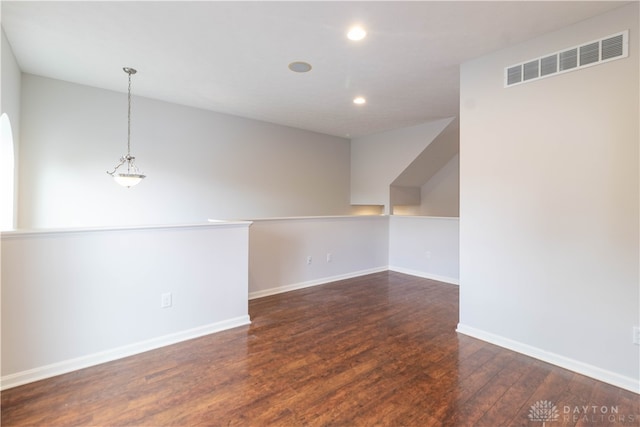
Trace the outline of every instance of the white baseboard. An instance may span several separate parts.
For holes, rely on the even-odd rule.
[[[386,271],[390,269],[386,266],[352,272],[341,275],[326,277],[309,281],[293,284],[257,291],[249,292],[249,298],[250,300],[264,297],[291,291],[320,285],[336,281],[348,279],[361,276]]]
[[[0,378],[0,391],[32,382],[78,370],[152,350],[169,345],[240,326],[250,324],[250,317],[246,315],[182,331],[108,350],[28,370],[7,375]]]
[[[576,360],[550,352],[516,341],[462,324],[458,324],[456,331],[461,333],[526,355],[595,379],[630,391],[636,393],[640,394],[640,379],[636,379],[628,377]]]
[[[459,285],[459,279],[450,277],[437,275],[416,270],[407,269],[402,267],[393,266],[389,266],[389,270],[392,271],[428,279],[455,285]]]

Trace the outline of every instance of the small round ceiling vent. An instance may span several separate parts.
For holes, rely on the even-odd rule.
[[[291,71],[298,73],[304,73],[309,72],[312,68],[312,66],[308,63],[300,61],[296,61],[289,64],[288,67]]]

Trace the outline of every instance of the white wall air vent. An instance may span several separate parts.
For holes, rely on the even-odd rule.
[[[586,43],[514,65],[505,68],[504,75],[504,86],[508,87],[575,70],[628,57],[628,30],[626,30],[597,40]]]

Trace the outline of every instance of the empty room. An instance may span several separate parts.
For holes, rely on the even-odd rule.
[[[640,426],[640,1],[256,1],[1,1],[0,136],[1,420],[2,426],[480,426]]]

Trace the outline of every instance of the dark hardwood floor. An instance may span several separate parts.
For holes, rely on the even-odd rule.
[[[454,332],[458,319],[458,287],[389,271],[250,301],[250,312],[253,324],[1,392],[1,425],[154,426],[164,425],[201,426],[537,426],[593,426],[640,425],[640,404],[638,395]],[[532,406],[552,402],[557,411],[542,407],[536,418],[530,419]]]

